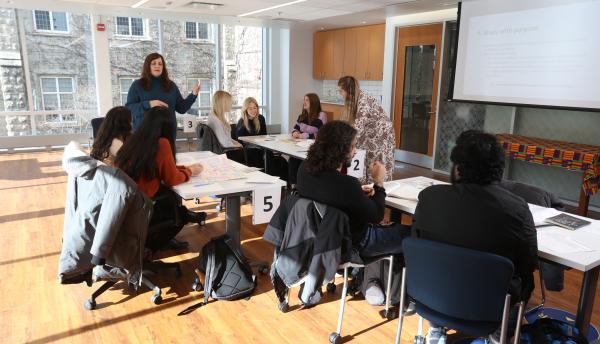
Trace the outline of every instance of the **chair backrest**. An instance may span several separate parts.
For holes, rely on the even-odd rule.
[[[512,262],[507,258],[493,254],[427,240],[414,238],[406,238],[402,243],[406,267],[406,282],[407,294],[415,300],[417,305],[417,313],[422,306],[456,320],[487,322],[501,322],[505,299],[513,273],[514,267]],[[444,324],[437,324],[441,326],[448,326]]]
[[[232,139],[236,140],[238,139],[237,132],[237,124],[233,123],[230,123],[231,131],[231,135]]]
[[[216,154],[223,154],[225,151],[221,144],[219,143],[218,139],[212,129],[208,125],[203,123],[199,123],[196,129],[197,136],[198,140],[198,151],[210,151]]]
[[[104,117],[96,117],[98,118],[93,118],[91,121],[92,130],[94,139],[96,138],[100,127],[104,119]]]
[[[552,193],[536,186],[515,181],[504,180],[498,184],[502,187],[510,191],[514,194],[523,198],[528,203],[538,205],[538,206],[555,208],[560,210],[564,210],[565,204]]]
[[[267,124],[267,133],[270,134],[280,134],[281,132],[281,124]]]

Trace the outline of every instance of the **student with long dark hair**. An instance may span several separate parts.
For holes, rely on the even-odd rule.
[[[94,159],[102,161],[107,164],[113,165],[116,157],[117,153],[127,139],[131,135],[132,127],[132,116],[131,112],[128,108],[121,106],[117,106],[108,111],[100,127],[96,137],[90,154]]]
[[[314,139],[315,135],[321,126],[327,122],[327,114],[322,111],[319,96],[314,93],[309,93],[304,96],[302,112],[299,116],[292,132],[292,136],[295,138]]]
[[[133,129],[137,130],[141,124],[145,111],[153,107],[158,106],[168,109],[172,122],[176,123],[175,110],[179,113],[186,113],[196,100],[200,88],[199,81],[194,85],[191,93],[184,99],[181,94],[178,87],[169,77],[165,61],[162,55],[156,53],[152,53],[146,56],[143,66],[140,79],[134,81],[129,89],[128,93],[126,106],[132,111],[133,117]],[[176,137],[176,126],[174,123],[173,130],[173,137]],[[174,138],[171,144],[174,145]]]
[[[146,244],[153,251],[166,245],[170,248],[182,248],[187,247],[187,243],[178,241],[174,239],[185,223],[194,222],[200,224],[206,219],[206,214],[192,212],[182,205],[179,197],[174,193],[170,187],[186,182],[193,175],[199,174],[202,170],[202,166],[198,164],[187,166],[178,166],[176,163],[174,146],[171,145],[174,133],[173,128],[175,124],[171,119],[170,113],[165,107],[153,107],[146,112],[138,129],[126,142],[118,153],[115,164],[130,176],[137,184],[139,189],[151,198],[160,195],[167,195],[168,202],[157,202],[155,206],[151,224],[159,222],[166,218],[171,218],[174,207],[178,208],[178,224],[170,228],[164,228],[156,232],[149,232]]]

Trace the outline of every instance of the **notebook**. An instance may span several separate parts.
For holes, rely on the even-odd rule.
[[[590,224],[592,222],[584,220],[563,213],[546,219],[545,221],[552,224],[571,230],[575,230],[586,225]]]

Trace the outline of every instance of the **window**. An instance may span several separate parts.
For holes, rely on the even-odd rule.
[[[131,85],[135,79],[134,77],[120,77],[119,80],[120,89],[121,105],[124,106],[127,102],[127,96]]]
[[[144,21],[142,18],[126,17],[116,17],[116,34],[121,36],[144,37]]]
[[[211,99],[213,91],[213,81],[209,79],[197,78],[187,78],[187,93],[192,92],[193,87],[196,82],[200,79],[200,89],[197,100],[192,106],[188,113],[195,114],[193,115],[199,114],[203,116],[207,116],[211,110],[205,109],[199,110],[200,107],[207,108],[211,107]]]
[[[35,26],[37,31],[62,32],[68,32],[68,25],[67,14],[64,12],[56,12],[46,11],[34,10],[34,16]]]
[[[41,86],[43,110],[61,110],[74,109],[74,91],[73,78],[69,77],[41,77]]]
[[[221,76],[223,89],[227,90],[232,94],[234,105],[241,105],[243,101],[246,97],[254,97],[261,106],[263,103],[262,91],[263,65],[263,29],[259,27],[254,27],[222,25],[221,63],[223,72]]]
[[[187,22],[185,24],[185,34],[187,39],[196,40],[209,40],[209,26],[207,23]]]

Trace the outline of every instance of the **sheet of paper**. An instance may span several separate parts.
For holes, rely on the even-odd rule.
[[[203,171],[197,176],[192,177],[191,181],[196,184],[205,184],[230,180],[246,178],[247,172],[244,168],[240,169],[229,160],[227,158],[225,154],[205,158],[199,161],[203,167]]]
[[[305,140],[301,140],[296,142],[295,144],[300,147],[307,148],[309,148],[314,142],[315,141],[311,139],[307,139]]]
[[[558,253],[565,253],[588,252],[593,250],[568,235],[560,236],[555,234],[557,232],[549,231],[538,231],[537,236],[539,248]]]
[[[397,183],[391,187],[386,189],[386,192],[388,196],[416,201],[418,201],[418,195],[422,190],[411,185],[403,183]]]
[[[267,184],[271,184],[275,183],[280,179],[277,177],[271,176],[267,174],[260,172],[252,172],[247,175],[246,183]]]
[[[553,208],[548,208],[535,205],[529,204],[529,208],[531,212],[533,217],[534,223],[537,226],[539,226],[547,224],[544,220],[548,218],[563,213]]]

